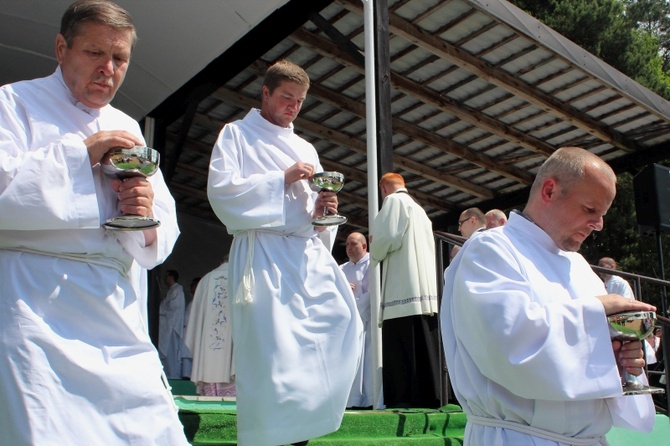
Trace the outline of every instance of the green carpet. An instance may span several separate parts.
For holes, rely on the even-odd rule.
[[[168,380],[171,390],[172,394],[176,396],[178,395],[195,396],[197,395],[196,388],[195,384],[189,380],[173,380]]]
[[[346,411],[340,429],[333,433],[310,441],[308,446],[412,446],[461,446],[467,417],[457,405],[448,405],[438,410],[424,409]],[[188,381],[170,381],[174,395],[184,395],[175,397],[175,401],[179,408],[179,417],[183,424],[189,442],[195,446],[236,446],[236,403],[218,398],[195,397],[195,387]],[[607,436],[610,446],[661,446],[670,445],[670,421],[667,415],[657,414],[653,433],[644,434],[615,427]]]
[[[653,431],[648,434],[644,434],[629,430],[617,428],[613,428],[607,436],[607,439],[611,446],[665,446],[670,445],[670,419],[665,415],[657,414]]]
[[[450,405],[437,410],[426,409],[346,411],[340,429],[333,433],[310,441],[309,446],[331,445],[392,446],[399,445],[444,446],[461,445],[466,419],[459,406]],[[177,396],[175,400],[179,408],[179,416],[183,424],[188,440],[194,445],[236,445],[236,420],[235,403],[226,401],[196,401]]]

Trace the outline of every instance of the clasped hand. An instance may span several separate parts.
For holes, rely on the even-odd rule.
[[[101,131],[94,134],[85,139],[84,143],[87,149],[91,166],[98,164],[105,154],[110,150],[116,148],[131,148],[139,145],[143,145],[142,141],[132,134],[126,131],[120,130],[115,130],[111,131]]]
[[[144,217],[152,217],[154,193],[151,183],[145,177],[132,177],[123,181],[115,179],[111,180],[112,189],[117,192],[119,203],[119,210],[125,214],[138,215]]]
[[[337,214],[338,206],[338,201],[336,193],[329,191],[325,190],[321,190],[316,200],[315,204],[315,208],[313,216],[318,217],[324,215],[326,207],[329,214]]]
[[[307,180],[313,176],[315,170],[313,165],[308,163],[298,162],[292,166],[285,170],[284,173],[285,184],[289,185],[301,180]]]
[[[315,169],[313,165],[308,163],[298,162],[293,165],[284,171],[285,184],[288,185],[301,180],[308,180],[315,174]],[[321,190],[316,200],[313,217],[318,217],[323,215],[326,208],[330,214],[337,214],[338,205],[338,201],[336,193],[325,190]]]
[[[641,341],[632,341],[622,342],[617,340],[613,340],[612,345],[615,357],[620,368],[623,368],[632,375],[638,376],[643,373],[645,364],[643,347]]]

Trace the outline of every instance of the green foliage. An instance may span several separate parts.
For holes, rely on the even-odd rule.
[[[670,98],[670,78],[667,73],[663,71],[663,66],[664,62],[659,53],[658,38],[644,32],[634,31],[632,35],[633,39],[631,46],[636,49],[633,51],[628,51],[621,54],[619,63],[621,71],[634,73],[631,76],[638,82],[665,98]]]
[[[608,48],[615,43],[627,47],[631,38],[630,31],[633,27],[626,18],[624,12],[624,6],[621,0],[512,0],[512,2],[558,32],[562,34],[586,50],[596,55],[602,55],[604,49]]]
[[[670,99],[670,78],[667,71],[670,66],[670,21],[669,17],[670,11],[668,0],[510,0],[515,4],[577,44],[648,88],[667,99]]]
[[[660,48],[661,57],[663,61],[663,70],[667,72],[670,67],[670,1],[666,0],[625,0],[627,17],[632,21],[643,31],[649,35],[656,37]]]

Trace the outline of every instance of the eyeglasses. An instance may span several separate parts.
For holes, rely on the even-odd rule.
[[[465,222],[469,220],[470,220],[471,217],[467,218],[464,218],[466,219],[460,220],[458,221],[458,225],[459,227]]]

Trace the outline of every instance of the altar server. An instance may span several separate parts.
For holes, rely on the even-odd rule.
[[[325,207],[332,213],[337,212],[337,196],[329,191],[316,192],[309,181],[313,174],[322,170],[315,147],[294,133],[293,123],[306,97],[310,81],[303,69],[288,61],[280,61],[269,68],[263,81],[261,110],[251,109],[245,118],[224,126],[213,150],[209,168],[208,195],[212,208],[234,237],[230,254],[230,278],[231,312],[235,358],[238,417],[238,443],[242,446],[266,446],[302,442],[338,430],[357,368],[362,339],[362,326],[349,284],[330,251],[336,228],[315,228],[311,223],[312,218],[323,215]]]
[[[357,375],[350,393],[347,406],[359,408],[372,406],[374,397],[373,386],[373,361],[371,319],[371,308],[369,286],[369,274],[370,256],[367,250],[367,242],[365,236],[359,232],[351,232],[346,239],[346,252],[349,260],[340,266],[345,275],[355,296],[358,312],[364,327],[364,343]]]
[[[654,310],[653,306],[606,293],[603,283],[577,251],[590,232],[602,230],[604,217],[616,193],[616,178],[610,167],[596,155],[579,148],[561,148],[549,157],[539,170],[523,213],[512,213],[506,226],[490,229],[468,240],[446,271],[441,317],[444,347],[449,371],[455,394],[468,417],[463,445],[606,445],[605,436],[613,425],[648,432],[653,428],[655,413],[650,395],[622,396],[620,367],[640,376],[644,364],[642,346],[639,341],[623,344],[611,340],[606,315],[633,310]]]
[[[607,274],[603,272],[598,273],[604,282],[607,292],[613,294],[619,294],[630,299],[635,299],[634,293],[628,281],[622,277],[614,274]],[[617,265],[615,259],[608,257],[603,257],[598,262],[598,266],[613,270],[617,270]]]
[[[165,283],[168,287],[166,295],[161,302],[159,308],[159,326],[158,349],[165,373],[168,379],[182,379],[182,358],[188,349],[184,342],[185,295],[182,285],[178,283],[179,273],[175,270],[168,270],[165,275]]]
[[[170,253],[178,235],[174,203],[160,172],[149,178],[132,178],[122,182],[104,177],[99,162],[108,149],[145,144],[137,121],[109,105],[125,76],[137,34],[128,13],[110,1],[86,0],[74,3],[65,11],[55,45],[58,68],[49,77],[5,85],[0,90],[0,313],[0,443],[10,445],[188,445],[173,402],[162,378],[162,366],[147,333],[142,307],[147,297],[138,294],[142,281],[139,270],[159,265]],[[143,231],[117,232],[104,229],[101,224],[120,212],[159,218],[161,227]]]

